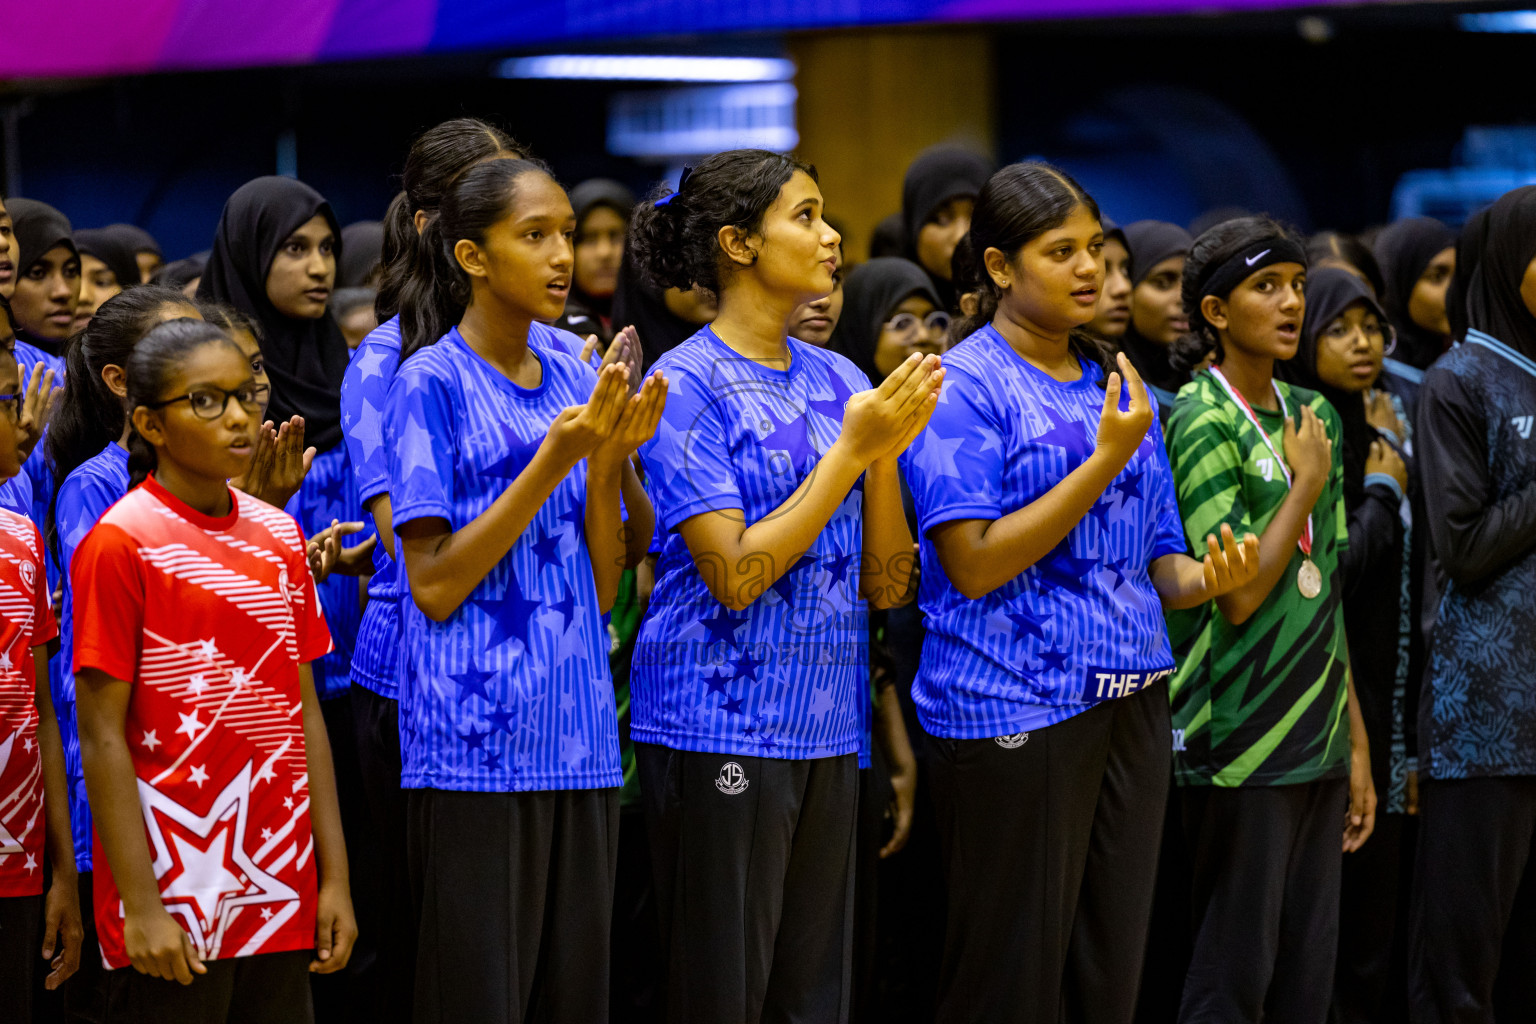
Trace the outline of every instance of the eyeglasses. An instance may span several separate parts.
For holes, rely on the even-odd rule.
[[[12,421],[18,421],[21,403],[25,396],[20,393],[10,393],[8,394],[0,394],[0,405]]]
[[[226,410],[230,399],[237,400],[246,411],[259,414],[270,397],[270,385],[249,384],[234,390],[228,390],[209,385],[195,389],[187,394],[151,403],[144,403],[146,408],[159,409],[181,401],[188,402],[192,412],[199,418],[212,421],[220,418]]]
[[[935,310],[922,319],[911,313],[899,313],[883,325],[884,328],[902,336],[909,342],[915,337],[919,330],[924,330],[928,333],[937,332],[941,334],[947,330],[951,322],[950,314],[942,310]]]

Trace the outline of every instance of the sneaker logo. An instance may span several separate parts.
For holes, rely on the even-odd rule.
[[[715,782],[717,789],[728,795],[738,795],[748,788],[749,783],[741,766],[734,761],[724,763]]]
[[[1533,426],[1536,422],[1536,416],[1528,415],[1516,416],[1512,418],[1512,422],[1523,440],[1531,437]]]
[[[1005,749],[1015,749],[1025,744],[1030,736],[1029,732],[1021,732],[1019,733],[996,737],[995,742],[1001,747]]]
[[[1254,266],[1260,259],[1269,254],[1273,250],[1267,249],[1250,258],[1245,258],[1246,265],[1250,267]]]

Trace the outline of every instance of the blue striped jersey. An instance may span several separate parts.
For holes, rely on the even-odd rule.
[[[860,703],[869,701],[867,607],[859,593],[862,540],[862,481],[852,489],[806,553],[740,613],[724,607],[709,591],[677,526],[700,513],[720,510],[754,524],[784,504],[840,434],[844,403],[870,383],[845,357],[789,339],[790,367],[772,368],[736,354],[708,326],[656,362],[669,381],[669,395],[656,436],[640,448],[662,543],[649,612],[637,638],[631,682],[633,739],[685,750],[797,759],[854,753],[860,747]]]
[[[75,703],[75,683],[73,671],[73,591],[70,567],[76,548],[105,512],[127,493],[129,481],[129,456],[127,450],[114,442],[73,470],[60,485],[55,503],[55,517],[62,569],[63,594],[59,615],[61,649],[57,657],[60,670],[50,675],[50,686],[63,746],[70,815],[77,869],[84,872],[92,869],[92,821],[83,777]]]
[[[1162,433],[1156,421],[1124,470],[1060,544],[1026,571],[978,600],[969,600],[948,580],[928,533],[942,523],[965,519],[996,520],[1039,499],[1093,453],[1104,397],[1101,369],[1085,361],[1079,380],[1061,383],[1027,362],[989,324],[944,355],[946,374],[942,396],[929,425],[901,460],[921,524],[920,599],[927,630],[913,696],[922,726],[933,735],[951,738],[986,738],[1018,733],[1060,722],[1100,701],[1140,690],[1173,667],[1161,603],[1151,583],[1148,566],[1156,558],[1186,550]]]
[[[25,472],[0,482],[0,507],[29,519],[33,516],[32,482]]]
[[[390,450],[384,440],[384,420],[389,389],[397,370],[402,345],[398,315],[371,331],[355,350],[345,374],[341,390],[342,424],[360,506],[365,509],[369,500],[389,491]],[[399,605],[403,590],[403,577],[382,543],[373,552],[374,572],[368,583],[368,603],[363,610],[354,645],[351,664],[351,680],[381,696],[395,698],[398,692],[400,640]]]
[[[335,521],[366,521],[366,529],[345,539],[347,547],[363,542],[374,531],[363,515],[346,447],[339,444],[316,455],[298,491],[284,509],[299,523],[306,538],[312,537]],[[317,695],[323,700],[340,696],[348,690],[353,651],[362,613],[358,584],[354,577],[333,573],[316,587],[333,643],[332,650],[311,665]]]
[[[445,622],[433,622],[410,600],[400,601],[405,657],[399,695],[403,787],[485,792],[618,787],[622,781],[614,692],[608,662],[609,638],[601,620],[588,549],[585,543],[586,467],[583,461],[556,488],[509,551]],[[426,517],[444,519],[455,532],[486,511],[528,464],[562,409],[587,402],[597,378],[593,370],[565,352],[549,327],[534,323],[527,341],[542,365],[542,383],[533,390],[518,387],[469,347],[456,329],[402,363],[389,393],[385,443],[392,454],[389,486],[395,527]]]
[[[29,518],[42,529],[47,520],[49,504],[55,489],[51,467],[46,457],[47,425],[38,439],[15,482],[9,484],[2,496],[7,500],[5,506]],[[13,349],[18,365],[19,380],[24,388],[32,366],[39,363],[54,371],[54,387],[63,387],[65,371],[65,359],[31,343],[19,333],[14,342]],[[52,544],[44,547],[44,564],[51,595],[60,583],[60,571]],[[48,659],[49,678],[56,678],[65,671],[62,650]],[[31,497],[31,508],[17,509],[11,502],[20,499],[23,485],[19,477],[26,477]]]

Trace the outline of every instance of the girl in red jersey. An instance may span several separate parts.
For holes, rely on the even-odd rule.
[[[78,966],[82,931],[65,783],[63,751],[48,684],[46,646],[58,633],[48,602],[41,536],[35,524],[15,513],[0,508],[0,1021],[30,1021],[39,930],[43,932],[42,957],[53,961],[45,987],[55,990]],[[23,398],[15,355],[0,347],[0,480],[17,476],[21,462],[17,448],[17,420]],[[44,845],[53,869],[44,898]]]
[[[109,1019],[129,1021],[225,1022],[292,1022],[312,1019],[306,970],[327,974],[345,967],[356,933],[329,746],[308,663],[331,649],[299,530],[290,516],[226,485],[247,468],[264,396],[239,348],[218,327],[179,319],[156,327],[135,348],[126,366],[133,427],[130,472],[139,485],[108,511],[77,548],[73,563],[77,707],[85,778],[96,830],[94,902],[103,959],[110,970]]]

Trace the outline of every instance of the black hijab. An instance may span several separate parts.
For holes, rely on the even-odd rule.
[[[341,383],[350,354],[335,318],[327,314],[311,320],[292,319],[279,313],[267,296],[266,279],[276,253],[292,233],[317,214],[325,217],[340,239],[335,217],[327,201],[311,187],[291,178],[269,176],[255,179],[239,188],[225,204],[197,295],[198,300],[223,302],[253,317],[260,325],[264,336],[261,344],[272,386],[270,417],[278,424],[297,414],[305,418],[306,442],[324,453],[342,440],[339,403]]]
[[[367,286],[368,278],[381,266],[384,237],[384,227],[381,221],[358,221],[344,227],[339,234],[339,250],[343,255],[338,257],[336,282],[336,288],[354,288]]]
[[[1466,297],[1467,326],[1490,335],[1529,358],[1536,358],[1536,320],[1521,294],[1521,286],[1528,267],[1536,256],[1536,186],[1525,186],[1508,192],[1492,205],[1487,222],[1487,233],[1481,256],[1468,283]]]
[[[1336,267],[1324,267],[1309,272],[1306,287],[1306,307],[1297,352],[1293,358],[1277,366],[1279,375],[1290,383],[1317,391],[1324,396],[1341,416],[1343,445],[1341,456],[1343,467],[1346,508],[1355,508],[1363,496],[1364,469],[1371,442],[1379,435],[1366,419],[1364,394],[1347,392],[1324,383],[1317,373],[1317,354],[1321,333],[1354,303],[1362,302],[1381,319],[1384,327],[1390,323],[1381,304],[1377,301],[1368,282],[1348,270]]]
[[[188,257],[166,263],[154,274],[153,283],[170,287],[180,291],[190,282],[201,277],[206,267],[209,251],[203,251]]]
[[[1374,253],[1384,276],[1386,288],[1383,297],[1383,305],[1396,331],[1398,342],[1394,358],[1424,370],[1442,354],[1444,341],[1441,336],[1414,323],[1408,312],[1408,302],[1420,277],[1436,255],[1456,242],[1455,234],[1446,225],[1432,218],[1418,217],[1397,221],[1381,231],[1374,243]]]
[[[1456,243],[1456,267],[1446,295],[1447,315],[1453,338],[1458,341],[1464,339],[1467,330],[1466,299],[1471,277],[1479,265],[1486,240],[1491,209],[1491,205],[1474,213],[1465,223]]]
[[[943,308],[927,274],[922,267],[906,259],[893,257],[883,257],[871,260],[853,269],[844,281],[844,303],[841,315],[827,347],[846,357],[876,385],[883,379],[874,362],[874,354],[884,324],[903,301],[916,294],[930,300],[938,310]]]
[[[618,327],[634,326],[639,336],[646,372],[666,352],[676,347],[699,331],[702,327],[673,314],[666,306],[662,291],[637,271],[631,256],[627,252],[621,264],[612,306],[612,323]]]
[[[632,191],[619,182],[608,179],[598,178],[585,180],[573,188],[569,195],[578,228],[576,235],[581,236],[581,225],[593,210],[602,207],[610,208],[628,223],[636,201]],[[594,297],[580,288],[573,275],[570,300],[587,312],[600,318],[611,318],[615,296]]]
[[[917,259],[917,242],[920,231],[937,209],[953,198],[977,197],[994,170],[988,159],[970,150],[952,145],[938,145],[923,151],[909,165],[903,183],[902,219],[907,258],[921,267],[921,261]],[[930,280],[934,291],[941,299],[940,308],[953,312],[956,298],[952,283],[930,273]]]
[[[1176,224],[1154,220],[1142,220],[1126,225],[1121,231],[1130,255],[1132,288],[1144,282],[1157,264],[1170,257],[1187,255],[1193,247],[1193,239],[1185,229]],[[1167,392],[1176,393],[1190,378],[1188,373],[1177,369],[1170,362],[1171,347],[1161,345],[1140,335],[1132,318],[1118,344],[1138,373],[1148,383]]]
[[[160,245],[148,231],[133,224],[119,222],[108,226],[107,230],[111,230],[129,243],[135,254],[142,252],[153,252],[158,258],[163,256]]]
[[[57,246],[64,245],[74,254],[78,254],[69,220],[60,211],[45,203],[24,198],[10,198],[5,205],[11,217],[19,249],[16,273],[21,276],[46,253]]]
[[[135,251],[125,238],[110,228],[81,229],[74,232],[72,237],[78,252],[83,255],[88,254],[101,261],[114,275],[119,286],[124,289],[142,283]]]

